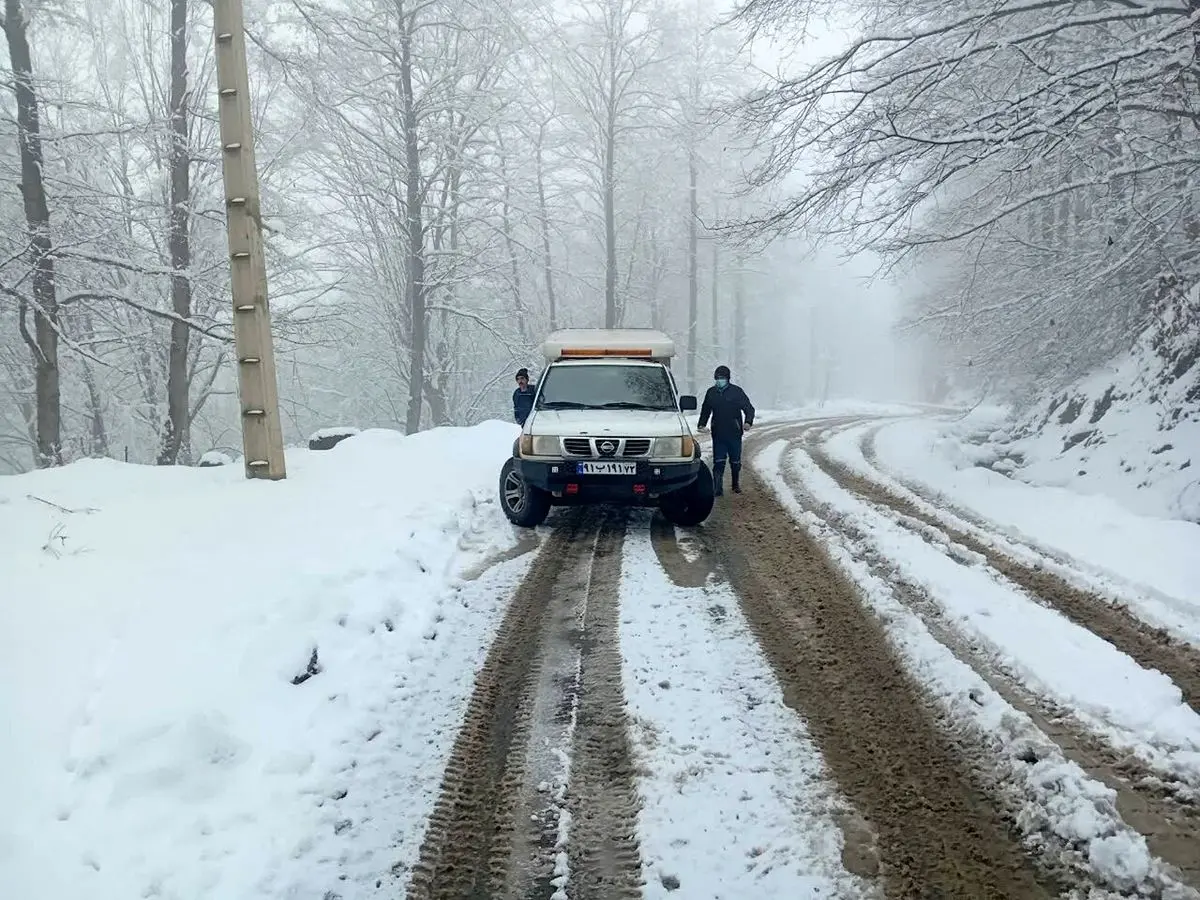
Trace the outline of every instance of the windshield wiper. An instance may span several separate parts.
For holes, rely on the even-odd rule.
[[[669,407],[648,404],[632,401],[615,401],[601,404],[596,408],[609,409],[632,409],[654,411],[674,411]]]
[[[558,400],[545,401],[540,404],[538,408],[551,410],[558,409],[592,409],[597,407],[592,405],[576,401]]]

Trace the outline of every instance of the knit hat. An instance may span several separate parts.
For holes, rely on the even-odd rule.
[[[523,377],[527,379],[529,378],[529,374],[528,369],[523,367],[518,370],[515,377],[519,379]]]
[[[714,378],[723,378],[727,380],[731,377],[730,369],[725,365],[719,365],[714,372]]]

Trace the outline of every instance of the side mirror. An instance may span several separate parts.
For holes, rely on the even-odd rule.
[[[698,409],[698,404],[697,397],[693,395],[684,395],[680,397],[680,411],[693,411]]]

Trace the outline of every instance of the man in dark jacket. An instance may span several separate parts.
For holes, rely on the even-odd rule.
[[[713,446],[713,473],[715,485],[715,492],[718,496],[723,494],[723,481],[727,458],[730,466],[733,493],[741,493],[740,480],[742,441],[744,431],[749,430],[753,425],[755,410],[744,390],[730,382],[730,369],[722,364],[714,371],[715,384],[707,390],[700,412],[699,428],[704,431],[710,420]]]
[[[530,383],[529,374],[527,368],[520,368],[516,374],[517,387],[514,391],[513,396],[514,419],[518,425],[524,425],[533,408],[534,399],[536,392],[536,386]]]

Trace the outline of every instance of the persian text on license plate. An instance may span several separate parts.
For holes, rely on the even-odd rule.
[[[637,462],[630,462],[602,461],[600,462],[577,462],[577,473],[583,475],[637,475]]]

